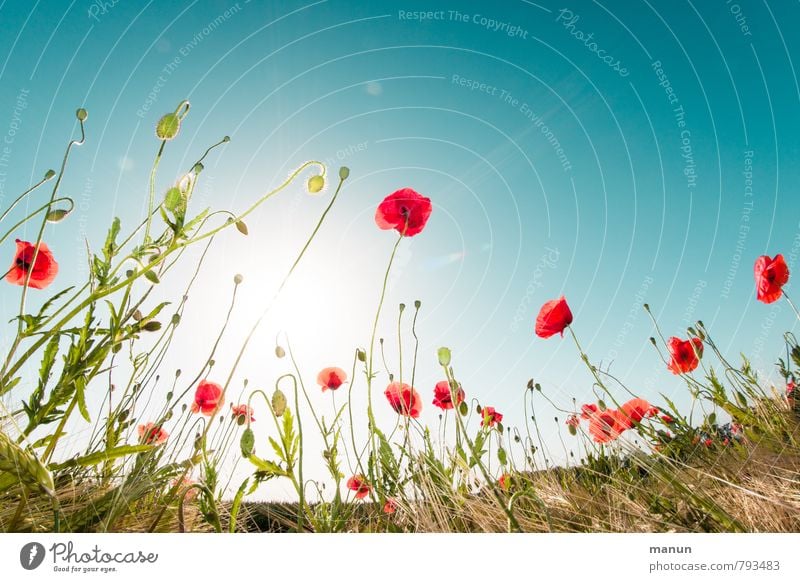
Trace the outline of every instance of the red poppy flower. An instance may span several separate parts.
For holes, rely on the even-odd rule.
[[[240,425],[242,425],[249,421],[254,423],[255,419],[252,408],[246,404],[241,404],[232,407],[232,415],[234,420]]]
[[[673,373],[677,375],[690,372],[696,369],[703,354],[703,346],[702,341],[698,338],[691,338],[691,340],[682,340],[676,337],[671,337],[668,341],[668,347],[671,357],[668,367]]]
[[[387,196],[379,205],[376,211],[375,220],[379,228],[386,230],[394,229],[402,235],[410,237],[420,233],[424,228],[432,211],[431,200],[410,188],[403,188]]]
[[[327,367],[320,371],[317,377],[317,382],[321,387],[323,392],[329,389],[332,390],[337,390],[340,386],[346,382],[347,378],[345,371],[337,367]]]
[[[411,386],[405,383],[391,382],[384,393],[392,408],[399,414],[413,418],[418,418],[422,408],[422,401],[418,392]]]
[[[504,490],[508,490],[511,485],[511,476],[507,473],[503,473],[498,480],[498,485]]]
[[[350,477],[346,483],[347,488],[355,492],[355,499],[362,499],[368,496],[371,490],[369,483],[366,480],[363,475],[357,474]]]
[[[58,272],[58,265],[52,253],[44,242],[40,243],[38,253],[34,264],[32,264],[35,252],[35,244],[17,239],[15,243],[17,247],[15,257],[10,269],[6,276],[6,281],[18,285],[24,285],[26,278],[30,272],[29,288],[42,289],[51,284]]]
[[[397,504],[394,498],[387,498],[383,508],[383,512],[388,515],[394,514],[397,509]]]
[[[661,419],[665,424],[671,424],[675,422],[674,418],[667,414],[662,414]]]
[[[591,419],[599,410],[597,405],[592,403],[593,404],[588,404],[582,405],[580,417],[585,420]]]
[[[773,259],[765,255],[758,258],[755,263],[754,268],[754,273],[757,289],[757,299],[762,302],[767,304],[772,303],[778,300],[782,293],[782,287],[789,281],[789,271],[785,261],[781,254],[777,254]]]
[[[569,426],[577,428],[579,426],[580,422],[580,421],[577,415],[573,414],[566,419],[565,423],[568,427]]]
[[[434,392],[434,397],[433,404],[443,410],[448,410],[454,408],[450,386],[448,381],[440,381],[435,385]],[[455,405],[461,404],[465,398],[465,393],[459,384],[456,394],[456,401]]]
[[[204,380],[199,383],[195,393],[194,401],[191,407],[193,413],[201,413],[207,416],[211,416],[221,407],[224,402],[224,396],[222,387],[218,384]]]
[[[713,443],[713,440],[710,438],[706,438],[703,442],[703,444],[707,447],[711,447]]]
[[[148,423],[137,426],[139,427],[137,428],[139,439],[143,444],[155,445],[159,445],[165,442],[168,438],[168,433],[160,426],[156,425],[153,423]]]
[[[618,411],[612,409],[608,409],[597,413],[591,417],[589,425],[589,431],[595,441],[599,443],[607,443],[617,438],[625,430],[624,426],[620,424]]]
[[[495,407],[487,406],[481,409],[482,418],[481,425],[489,428],[493,427],[496,423],[500,423],[503,419],[503,415],[495,410]]]
[[[621,405],[619,412],[618,419],[619,424],[625,428],[631,428],[633,425],[641,422],[643,418],[649,418],[657,415],[658,409],[645,400],[640,398],[635,398]]]
[[[791,395],[795,390],[796,389],[796,385],[794,381],[789,381],[786,386],[786,391],[787,395]]]
[[[559,298],[546,302],[542,307],[536,319],[535,328],[536,335],[545,339],[559,333],[563,336],[563,332],[573,321],[573,315],[567,304],[564,295]]]

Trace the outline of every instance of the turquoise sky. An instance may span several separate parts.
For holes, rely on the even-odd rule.
[[[452,347],[456,371],[468,395],[505,413],[508,426],[522,426],[525,383],[533,376],[558,403],[592,400],[591,381],[570,339],[540,340],[533,335],[533,319],[543,301],[565,294],[575,315],[574,328],[591,358],[606,365],[635,392],[658,402],[658,391],[689,407],[684,384],[668,373],[647,339],[655,332],[641,305],[649,302],[665,335],[681,335],[699,317],[731,358],[744,351],[767,374],[781,351],[781,334],[797,324],[787,304],[768,306],[755,302],[751,266],[758,255],[784,253],[791,270],[800,251],[798,136],[798,3],[749,1],[397,2],[215,2],[11,1],[0,2],[0,201],[6,204],[60,160],[65,143],[77,130],[74,109],[88,108],[87,143],[75,152],[62,190],[77,202],[70,220],[48,228],[45,236],[61,266],[58,287],[85,280],[84,236],[97,249],[113,215],[129,227],[145,213],[147,177],[158,146],[153,124],[185,98],[193,104],[178,139],[169,145],[158,181],[161,193],[213,143],[228,134],[232,142],[209,157],[194,204],[240,211],[308,158],[351,167],[351,178],[300,270],[247,353],[237,378],[268,387],[288,364],[271,356],[277,331],[287,332],[309,384],[324,365],[350,369],[353,349],[366,346],[394,236],[375,227],[374,208],[386,194],[409,186],[433,199],[434,210],[426,231],[400,245],[379,333],[387,337],[387,362],[397,370],[396,304],[421,299],[418,389],[425,395],[424,421],[436,426],[438,412],[429,404],[438,373],[434,351],[442,344]],[[224,318],[235,272],[244,274],[242,297],[216,363],[223,379],[253,318],[269,298],[332,194],[309,198],[298,185],[267,204],[249,220],[250,237],[233,232],[219,238],[206,263],[166,368],[198,369]],[[0,308],[7,322],[18,307],[18,289],[7,287],[0,294]],[[161,283],[159,294],[174,298],[181,292],[188,269]],[[557,414],[537,400],[542,418]],[[394,418],[387,405],[380,415],[389,424]],[[36,236],[29,225],[18,238]],[[2,248],[11,257],[13,237]]]

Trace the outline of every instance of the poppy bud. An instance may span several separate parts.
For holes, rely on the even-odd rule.
[[[357,352],[357,359],[361,362],[365,362],[366,360],[366,353],[364,350],[358,349]]]
[[[79,108],[76,112],[76,116],[78,120],[82,122],[86,120],[88,118],[88,114],[87,110],[83,108]]]
[[[237,285],[241,284],[243,280],[243,276],[240,274],[236,274],[234,277],[234,281],[235,285]]]
[[[230,137],[226,135],[226,136],[223,137],[223,143],[228,143],[230,141]]]
[[[183,196],[179,188],[175,187],[171,187],[165,194],[164,205],[167,210],[174,212],[180,206],[183,199]]]
[[[181,122],[180,119],[176,113],[168,113],[161,118],[157,124],[156,129],[156,136],[160,139],[165,141],[174,139],[177,135],[179,131]]]
[[[145,330],[145,331],[152,332],[157,331],[162,328],[162,324],[159,322],[154,320],[148,322],[141,328]]]
[[[341,180],[345,180],[349,177],[350,171],[348,167],[344,166],[341,166],[339,170],[339,176]]]
[[[406,307],[404,303],[400,303],[399,306],[399,311],[402,313]]]
[[[421,305],[421,301],[419,300],[415,300],[414,305],[416,310],[420,309]]]
[[[51,169],[47,171],[44,177],[44,180],[49,180],[53,178],[56,174],[57,173],[53,170]]]
[[[276,388],[271,401],[272,408],[275,415],[279,417],[283,415],[286,409],[287,400],[284,394],[281,390]]]
[[[176,313],[172,315],[171,322],[174,325],[178,325],[180,322],[181,318],[180,314]]]
[[[527,389],[532,391],[534,388],[534,380],[532,379],[530,379],[527,384]]]
[[[193,167],[193,173],[198,174],[204,170],[204,166],[201,162],[197,162]]]
[[[310,177],[307,183],[307,188],[308,192],[312,194],[316,194],[321,192],[325,186],[325,181],[323,175],[317,175]]]
[[[132,316],[135,321],[140,321],[143,317],[143,316],[140,310],[138,309],[137,309],[133,312]]]
[[[238,231],[245,236],[249,234],[248,228],[246,224],[241,220],[236,220],[235,225]]]
[[[61,221],[65,218],[70,214],[70,210],[60,209],[55,209],[48,212],[46,216],[46,221],[52,223],[57,223]]]
[[[451,352],[449,348],[445,347],[442,347],[438,349],[437,353],[439,364],[443,366],[449,366],[451,359]]]
[[[275,353],[276,357],[281,358],[285,357],[286,354],[284,349],[280,346],[279,345],[275,347]]]

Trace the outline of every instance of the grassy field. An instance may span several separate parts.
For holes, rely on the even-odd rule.
[[[7,331],[12,338],[0,371],[0,530],[8,532],[167,532],[171,531],[430,532],[800,532],[800,395],[795,386],[800,348],[794,335],[785,334],[786,356],[776,363],[778,383],[759,377],[745,358],[731,363],[700,320],[681,337],[664,337],[653,318],[653,349],[691,395],[691,410],[682,410],[667,399],[654,403],[639,397],[582,350],[579,327],[564,296],[547,302],[531,318],[541,342],[555,336],[574,343],[575,353],[591,376],[597,400],[563,407],[549,398],[547,388],[532,379],[525,390],[526,421],[523,427],[504,427],[502,413],[463,389],[458,379],[458,356],[445,346],[433,354],[420,353],[415,325],[422,304],[385,306],[386,285],[398,247],[409,237],[422,236],[433,207],[430,199],[406,187],[388,195],[376,208],[375,225],[395,240],[385,271],[375,283],[378,300],[369,344],[352,347],[352,362],[314,372],[318,384],[306,386],[289,346],[276,345],[274,357],[285,361],[290,372],[274,379],[273,389],[246,391],[241,401],[231,401],[240,359],[273,303],[268,302],[245,338],[231,370],[214,369],[214,353],[227,324],[218,330],[211,354],[190,373],[160,369],[184,315],[185,301],[204,262],[193,267],[195,275],[174,291],[177,303],[154,303],[150,294],[196,244],[206,253],[218,233],[231,228],[247,237],[247,216],[298,182],[320,199],[319,219],[285,275],[276,297],[308,251],[350,174],[341,167],[333,180],[324,164],[310,160],[241,213],[193,208],[192,197],[206,158],[230,140],[226,137],[210,147],[176,184],[157,190],[159,160],[179,132],[190,105],[185,101],[156,124],[157,149],[148,190],[148,216],[125,233],[117,218],[97,251],[87,251],[91,274],[83,285],[58,289],[58,249],[46,246],[48,228],[68,228],[73,201],[59,192],[73,149],[83,143],[86,111],[77,110],[81,138],[69,142],[62,165],[18,197],[0,219],[11,223],[3,243],[29,221],[39,226],[36,240],[18,242],[5,278],[6,293],[19,293],[19,312]],[[378,373],[382,342],[376,331],[383,316],[410,326],[411,369]],[[753,258],[757,301],[787,301],[788,268],[781,254]],[[581,456],[547,460],[542,435],[553,431],[552,417],[563,438],[576,439]],[[255,503],[260,487],[277,479],[289,484],[296,496],[292,503]],[[81,452],[65,454],[65,428],[80,419],[93,428]],[[441,381],[425,390],[414,386],[418,355],[441,366]],[[346,394],[332,418],[322,416],[312,404],[311,390]],[[443,437],[419,421],[420,409],[432,400],[448,423]],[[304,464],[321,455],[329,475],[325,487],[304,477]],[[243,482],[226,487],[233,458],[239,458],[252,469]],[[388,405],[396,414],[395,426],[379,427],[372,407]],[[251,423],[270,424],[269,439],[257,443]],[[320,433],[323,450],[305,450],[308,431]],[[351,406],[353,389],[367,393],[367,409]],[[13,212],[21,201],[38,210],[18,220]],[[29,292],[48,297],[36,311],[29,310]],[[102,407],[89,407],[87,394],[105,393]],[[163,403],[156,413],[138,414],[147,401]],[[168,392],[153,379],[175,376]],[[367,439],[358,440],[356,427],[367,427]]]

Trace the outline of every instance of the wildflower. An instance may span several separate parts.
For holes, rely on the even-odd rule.
[[[667,414],[662,414],[660,418],[661,418],[662,422],[666,424],[673,424],[675,421],[673,417]]]
[[[35,264],[33,261],[36,247],[32,243],[16,239],[16,253],[12,264],[5,278],[7,282],[18,285],[24,285],[29,273],[28,287],[38,289],[43,289],[52,283],[58,272],[58,265],[52,253],[44,242],[40,242]]]
[[[362,499],[368,496],[371,490],[369,483],[366,480],[363,475],[357,474],[350,477],[346,483],[347,488],[355,492],[355,499]]]
[[[418,418],[422,407],[422,401],[418,392],[411,386],[405,383],[393,382],[388,385],[384,393],[392,408],[399,414],[413,418]]]
[[[585,420],[591,419],[599,410],[596,404],[591,403],[591,404],[582,405],[580,417]]]
[[[773,259],[765,255],[758,258],[755,263],[754,268],[754,273],[757,290],[757,300],[767,304],[772,303],[778,300],[782,293],[782,287],[789,281],[789,271],[785,261],[781,254],[777,254]]]
[[[384,514],[390,515],[395,513],[397,509],[397,504],[395,498],[387,498],[385,503],[383,509]]]
[[[689,340],[682,340],[676,337],[671,337],[668,342],[668,348],[671,358],[668,367],[671,372],[677,375],[690,372],[696,369],[703,354],[703,346],[702,341],[698,338],[692,338]]]
[[[564,331],[573,321],[573,315],[568,306],[564,296],[560,298],[546,302],[541,308],[536,320],[535,327],[535,332],[537,336],[545,339],[559,333],[563,336]]]
[[[323,392],[329,389],[332,390],[337,390],[340,386],[346,382],[347,378],[345,371],[337,367],[327,367],[320,371],[317,377],[317,382],[321,387]]]
[[[576,428],[579,426],[580,420],[577,415],[573,414],[572,414],[566,419],[565,424],[568,426]]]
[[[591,417],[589,425],[589,431],[595,441],[602,444],[612,441],[619,437],[626,427],[620,423],[619,411],[608,409],[604,411],[598,412]]]
[[[713,440],[709,437],[703,441],[703,444],[707,447],[711,447],[713,443]]]
[[[495,407],[487,406],[482,409],[481,413],[482,415],[481,426],[484,427],[491,428],[495,426],[495,424],[502,422],[503,418],[503,415],[495,410]]]
[[[198,385],[191,408],[193,413],[201,413],[207,416],[211,416],[221,407],[224,402],[224,396],[223,391],[220,385],[209,381],[203,380]]]
[[[387,196],[379,205],[376,211],[375,220],[378,227],[384,230],[394,229],[403,236],[411,237],[423,231],[432,211],[431,200],[410,188],[403,188]]]
[[[621,405],[619,412],[618,419],[619,425],[629,429],[635,424],[641,423],[642,419],[651,417],[657,414],[658,409],[645,400],[640,398],[635,398]]]
[[[146,424],[139,425],[137,429],[140,442],[150,445],[159,445],[167,441],[169,435],[162,427],[153,423],[148,423]]]
[[[240,426],[248,422],[253,422],[256,420],[254,416],[252,407],[246,404],[241,404],[232,407],[232,414],[233,418]]]
[[[498,481],[498,485],[504,490],[508,491],[511,486],[511,477],[509,473],[505,473],[499,477]]]
[[[437,383],[434,389],[434,397],[433,404],[443,410],[449,410],[454,408],[454,404],[452,400],[452,395],[449,382],[445,380]],[[455,405],[461,404],[465,398],[465,393],[459,383],[456,393],[456,401]]]

